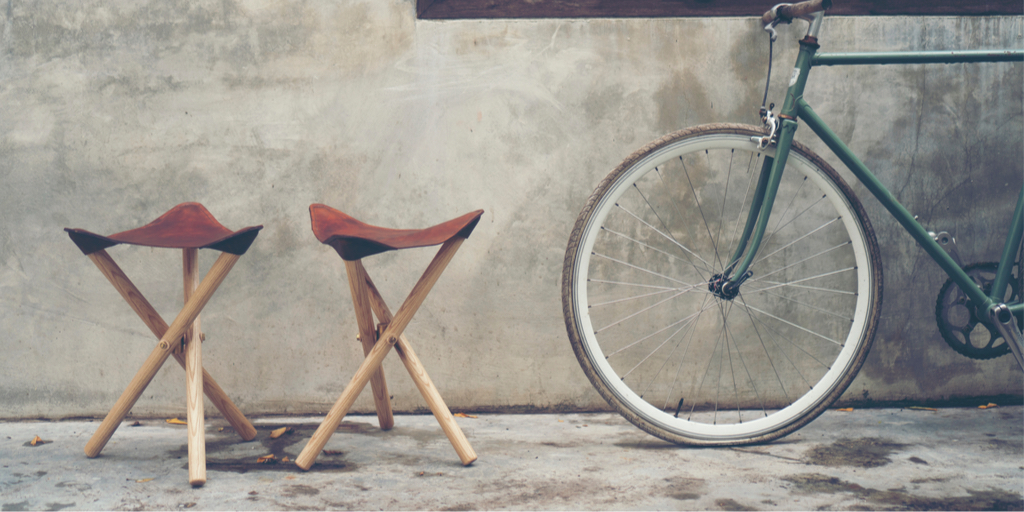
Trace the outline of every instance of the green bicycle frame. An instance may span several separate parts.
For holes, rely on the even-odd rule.
[[[812,109],[802,97],[810,69],[815,66],[883,64],[909,64],[1024,61],[1024,50],[865,53],[840,53],[815,55],[818,48],[816,39],[809,36],[800,41],[800,51],[783,107],[779,115],[782,121],[777,141],[774,161],[766,160],[748,218],[744,236],[731,261],[739,263],[731,274],[730,283],[734,285],[741,283],[762,241],[796,128],[798,119],[803,121],[855,175],[931,257],[983,312],[1002,301],[1009,281],[1013,261],[1024,234],[1024,185],[1018,197],[1009,232],[997,269],[990,295],[986,295],[946,252]],[[1024,313],[1024,303],[1008,304],[1012,313],[1018,316]]]

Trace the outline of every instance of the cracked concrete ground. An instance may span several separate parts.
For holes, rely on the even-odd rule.
[[[1024,510],[1024,409],[1020,405],[985,409],[952,408],[933,411],[908,409],[866,409],[849,412],[829,411],[799,432],[768,445],[737,448],[702,449],[672,446],[646,434],[614,414],[487,415],[457,419],[480,457],[472,466],[463,467],[432,416],[397,416],[393,430],[380,431],[373,416],[348,416],[309,473],[289,463],[257,464],[259,456],[295,459],[321,418],[273,417],[256,419],[257,439],[243,443],[220,418],[207,421],[208,482],[200,488],[187,485],[186,427],[167,424],[163,419],[129,420],[119,428],[98,459],[87,459],[82,449],[99,420],[0,422],[0,502],[3,510],[190,509],[196,510],[415,509],[442,510],[514,509],[552,510],[567,509],[616,510],[644,509],[777,510],[806,509],[855,510]],[[269,438],[272,430],[285,426],[292,430],[277,439]],[[45,442],[30,444],[36,435]]]

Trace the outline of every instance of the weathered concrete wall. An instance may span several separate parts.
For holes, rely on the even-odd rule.
[[[596,183],[634,148],[671,130],[712,121],[756,122],[768,45],[754,19],[416,21],[412,0],[75,2],[9,0],[4,8],[0,41],[0,417],[104,415],[156,342],[94,266],[71,243],[61,228],[76,226],[105,234],[139,226],[182,201],[200,201],[231,229],[260,223],[266,226],[203,313],[205,365],[246,413],[320,412],[332,404],[361,359],[341,259],[311,235],[307,205],[321,201],[383,226],[420,227],[481,207],[487,212],[407,331],[449,405],[459,409],[598,408],[604,405],[579,369],[564,332],[558,286],[568,229]],[[1021,64],[826,69],[816,72],[807,98],[925,224],[954,233],[966,262],[995,261],[1022,174],[1022,68]],[[859,185],[882,245],[886,272],[885,318],[868,365],[846,396],[880,399],[928,399],[1021,392],[1021,374],[1010,357],[981,363],[961,357],[941,343],[933,320],[934,300],[944,278]],[[1021,47],[1022,18],[830,18],[822,34],[826,51]],[[119,246],[109,251],[169,322],[182,302],[179,254],[170,250]],[[430,250],[377,256],[367,263],[384,295],[396,308],[432,254]],[[169,361],[136,405],[134,414],[181,414],[184,400],[181,369]],[[424,404],[396,358],[384,363],[397,410],[415,410]],[[778,47],[773,98],[781,94],[801,28],[785,28]],[[216,254],[201,253],[204,273]],[[373,408],[365,392],[356,409]]]

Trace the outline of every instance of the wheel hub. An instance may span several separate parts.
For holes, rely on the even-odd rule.
[[[752,271],[746,271],[734,284],[725,273],[716,274],[712,276],[708,283],[708,288],[710,292],[720,299],[730,301],[738,296],[741,285],[752,275]]]

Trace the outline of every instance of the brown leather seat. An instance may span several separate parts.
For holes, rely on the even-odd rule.
[[[178,205],[147,225],[107,236],[99,235],[85,230],[73,228],[64,228],[72,240],[85,255],[122,243],[144,246],[168,248],[208,248],[238,255],[244,254],[263,226],[250,226],[237,231],[232,231],[219,223],[203,205],[193,202],[186,202]]]
[[[439,245],[455,237],[468,238],[484,212],[478,210],[440,224],[422,229],[392,229],[379,227],[364,223],[338,210],[322,204],[312,204],[310,208],[312,227],[314,234],[320,242],[332,246],[344,260],[353,261],[372,255],[392,250]]]

